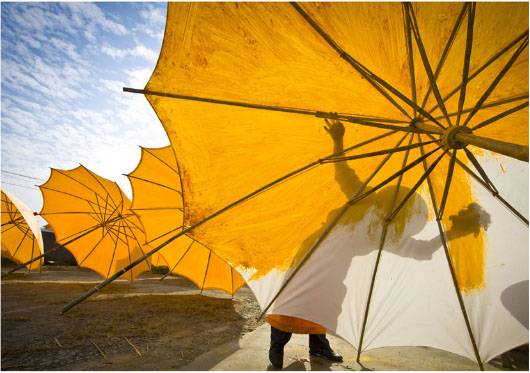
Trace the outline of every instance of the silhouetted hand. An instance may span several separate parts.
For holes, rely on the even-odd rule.
[[[335,142],[338,141],[342,140],[343,136],[344,136],[345,130],[344,125],[338,120],[334,119],[328,120],[330,119],[325,118],[325,121],[327,125],[324,126],[324,128],[330,135]]]

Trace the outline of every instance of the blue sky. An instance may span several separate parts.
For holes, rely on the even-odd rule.
[[[161,45],[165,23],[166,3],[4,3],[1,6],[1,148],[2,187],[18,197],[37,212],[42,207],[42,198],[39,190],[33,186],[44,182],[49,176],[49,168],[70,169],[82,164],[102,176],[118,182],[127,195],[131,195],[129,182],[123,174],[133,171],[140,158],[139,146],[158,147],[169,144],[165,132],[143,95],[122,92],[122,86],[143,88],[155,66]],[[12,172],[35,177],[42,182],[6,173]]]

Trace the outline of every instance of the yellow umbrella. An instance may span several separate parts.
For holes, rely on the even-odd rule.
[[[171,235],[183,230],[183,199],[178,168],[172,148],[168,146],[161,148],[142,148],[141,159],[136,169],[128,175],[133,191],[132,210],[138,215],[143,224],[148,242],[154,247],[160,244]],[[183,236],[177,240],[173,241],[152,257],[163,257],[172,273],[188,278],[201,289],[218,289],[233,295],[245,282],[237,271],[213,252],[200,243],[187,236]]]
[[[165,128],[177,158],[184,196],[184,224],[189,227],[170,237],[153,251],[185,233],[204,244],[241,271],[265,312],[313,321],[335,332],[361,351],[379,347],[400,345],[437,347],[474,359],[481,365],[500,353],[528,341],[527,323],[519,317],[528,297],[521,285],[528,281],[527,190],[528,160],[528,4],[522,3],[170,3],[166,31],[158,64],[145,89],[124,89],[145,94]]]
[[[70,170],[51,169],[51,174],[48,180],[40,186],[44,202],[40,215],[46,219],[55,232],[57,243],[65,246],[74,256],[79,266],[91,269],[106,278],[121,268],[138,258],[144,255],[145,237],[142,224],[135,214],[130,210],[130,202],[116,183],[101,177],[81,165],[77,168]],[[141,273],[150,270],[150,262],[146,259],[135,269],[122,277],[131,281]]]
[[[2,190],[1,193],[2,202],[1,209],[1,242],[2,256],[21,264],[32,260],[33,259],[40,257],[25,266],[30,270],[36,270],[40,269],[43,263],[43,245],[42,234],[38,222],[34,216],[32,210],[17,198]]]

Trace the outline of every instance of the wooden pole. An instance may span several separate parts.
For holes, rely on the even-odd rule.
[[[498,140],[475,135],[465,129],[467,127],[459,126],[454,126],[444,130],[438,127],[425,123],[417,122],[413,124],[413,126],[427,132],[434,132],[441,135],[444,135],[452,141],[465,145],[472,145],[501,154],[523,161],[528,162],[529,160],[529,151],[528,146],[519,145]]]

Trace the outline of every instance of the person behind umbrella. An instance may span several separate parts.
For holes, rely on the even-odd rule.
[[[276,368],[283,368],[284,347],[290,339],[293,333],[302,334],[309,334],[309,351],[310,355],[320,357],[335,362],[342,362],[343,358],[331,348],[330,344],[326,336],[326,329],[319,325],[309,321],[298,318],[282,315],[267,315],[267,320],[271,326],[271,340],[269,352],[269,359],[272,365]],[[327,126],[324,127],[333,139],[334,145],[334,154],[343,151],[343,138],[345,130],[343,124],[339,121],[329,121],[326,119]],[[344,173],[348,173],[347,177],[356,185],[360,182],[355,173],[348,169],[339,166],[336,167],[337,179],[341,180],[345,177]]]

